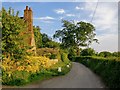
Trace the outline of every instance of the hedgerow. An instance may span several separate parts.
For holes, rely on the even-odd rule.
[[[119,78],[120,72],[120,62],[117,57],[116,59],[114,58],[115,59],[111,58],[112,59],[108,58],[96,57],[86,56],[88,57],[73,57],[73,60],[77,62],[81,63],[88,67],[101,77],[105,83],[107,87],[112,88],[120,88],[120,76]]]

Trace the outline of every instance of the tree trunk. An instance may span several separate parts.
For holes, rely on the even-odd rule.
[[[77,56],[80,56],[80,50],[77,46],[77,53],[76,51]]]

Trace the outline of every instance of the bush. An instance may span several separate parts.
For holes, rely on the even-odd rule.
[[[120,52],[114,52],[113,51],[112,56],[116,57],[120,57]]]
[[[119,78],[120,72],[120,61],[117,61],[117,59],[109,59],[111,58],[107,59],[109,58],[94,57],[89,57],[89,56],[87,57],[74,57],[73,60],[76,60],[74,61],[79,62],[83,64],[88,67],[96,73],[101,76],[104,81],[109,88],[120,88],[120,76]]]
[[[109,52],[105,51],[102,52],[101,53],[100,51],[99,56],[104,57],[109,57],[113,55]]]
[[[5,85],[15,85],[19,86],[20,85],[24,85],[31,82],[38,80],[42,80],[50,78],[54,76],[64,75],[65,74],[69,72],[70,70],[71,69],[66,67],[67,64],[69,64],[64,62],[60,61],[62,62],[57,62],[51,63],[51,60],[49,58],[43,57],[28,56],[27,58],[26,56],[26,60],[22,60],[18,61],[12,60],[7,59],[3,60],[1,67],[2,69],[2,84]],[[58,72],[58,67],[62,67],[62,72]]]
[[[52,59],[56,59],[57,57],[57,55],[55,54],[50,54],[52,55],[48,58]]]
[[[68,59],[68,55],[66,50],[60,50],[60,53],[58,54],[59,56],[56,57],[58,58],[59,57],[61,60],[57,63],[50,67],[50,71],[54,73],[54,75],[59,76],[60,75],[64,75],[69,72],[72,66],[70,60]],[[61,67],[62,71],[60,72],[58,72],[58,67]],[[71,66],[68,68],[67,65]],[[58,60],[59,60],[60,59],[58,59]]]
[[[29,57],[30,56],[26,57],[26,58],[27,59],[18,61],[14,60],[4,59],[1,66],[2,70],[2,83],[6,85],[23,85],[25,83],[29,82],[29,79],[28,78],[32,75],[30,74],[34,74],[36,77],[36,73],[40,72],[42,69],[46,69],[50,67],[52,65],[48,64],[50,63],[50,59],[45,57],[37,57],[33,56]]]
[[[46,42],[46,45],[45,46],[49,48],[59,48],[60,46],[60,44],[56,42],[52,41]]]
[[[11,72],[8,72],[2,71],[2,84],[5,85],[15,85],[20,86],[18,85],[23,85],[28,82],[28,78],[30,74],[31,73],[29,73],[25,71],[16,71],[9,73]]]
[[[61,56],[61,60],[65,63],[69,63],[70,62],[68,58],[68,54],[66,53],[62,53]]]
[[[68,56],[68,57],[71,61],[72,57],[73,57],[77,56],[76,52],[77,52],[74,48],[70,48]]]
[[[83,49],[80,53],[81,56],[91,56],[95,55],[95,50],[91,48],[86,48],[88,49]]]
[[[49,58],[52,58],[53,57],[56,58],[56,56],[55,55],[58,55],[59,54],[59,49],[56,48],[39,48],[39,49],[37,49],[37,56],[45,56]],[[55,56],[55,57],[54,56]]]

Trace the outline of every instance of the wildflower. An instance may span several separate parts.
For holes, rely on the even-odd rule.
[[[69,65],[66,66],[69,68]]]
[[[17,68],[18,71],[23,71],[24,69],[24,67],[22,66],[20,66],[18,67]]]
[[[61,72],[62,71],[60,66],[59,68],[58,66],[58,72]]]
[[[8,76],[9,77],[12,75],[9,73]]]

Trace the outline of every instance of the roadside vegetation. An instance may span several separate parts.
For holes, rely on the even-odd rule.
[[[2,16],[2,25],[0,25],[0,28],[2,28],[2,38],[0,38],[1,41],[2,39],[2,53],[1,58],[0,60],[2,64],[0,66],[2,70],[2,80],[1,80],[3,85],[24,85],[37,80],[42,80],[54,77],[54,76],[58,76],[67,74],[70,70],[72,66],[71,60],[72,61],[73,61],[81,63],[85,65],[92,70],[102,78],[108,88],[120,88],[120,77],[119,79],[120,71],[120,52],[116,52],[110,53],[112,52],[104,51],[99,53],[94,50],[95,49],[89,48],[93,41],[99,44],[98,39],[95,38],[96,34],[95,33],[95,27],[90,23],[81,21],[79,22],[70,21],[66,20],[62,20],[62,27],[64,27],[60,30],[57,30],[53,36],[53,39],[46,34],[41,32],[42,29],[38,26],[33,26],[35,40],[37,51],[35,56],[32,52],[28,52],[26,51],[33,47],[30,47],[25,41],[26,37],[25,32],[26,34],[25,29],[27,26],[24,20],[19,17],[19,12],[15,13],[13,9],[9,8],[7,12],[3,7],[1,13],[2,13],[1,18]],[[59,39],[59,43],[55,41],[55,39]],[[84,49],[80,48],[82,47],[87,47]]]
[[[56,31],[55,35],[54,36],[55,38],[59,38],[60,39],[62,43],[61,46],[64,48],[68,48],[68,58],[72,61],[80,62],[81,63],[85,65],[92,70],[102,78],[106,85],[106,87],[113,88],[120,88],[120,76],[119,78],[120,70],[120,52],[115,52],[103,51],[99,53],[94,50],[95,49],[90,48],[90,46],[92,43],[93,42],[99,43],[98,39],[95,38],[95,28],[92,24],[84,22],[79,22],[75,23],[74,21],[69,21],[63,20],[63,29],[61,30]],[[82,47],[86,48],[84,49],[80,48]]]
[[[2,84],[5,85],[24,85],[30,82],[37,80],[41,80],[55,76],[64,75],[68,73],[72,67],[71,62],[69,59],[74,56],[79,55],[80,47],[81,46],[89,46],[93,41],[98,42],[98,40],[94,38],[95,36],[95,32],[94,34],[95,29],[93,25],[89,23],[83,22],[81,21],[76,23],[73,21],[62,20],[63,25],[63,29],[61,30],[56,31],[52,38],[59,38],[60,42],[60,43],[53,41],[51,37],[44,33],[40,33],[41,29],[39,26],[33,26],[36,48],[37,46],[37,51],[36,55],[32,52],[30,52],[26,51],[32,48],[32,47],[27,44],[25,40],[27,40],[27,37],[25,33],[27,26],[25,22],[22,18],[19,17],[19,13],[17,10],[16,14],[13,9],[9,8],[7,12],[3,7],[1,12],[2,14],[2,52],[3,52],[1,61],[4,62],[1,64],[2,72]]]
[[[120,72],[120,52],[116,52],[110,53],[112,52],[104,51],[99,53],[95,53],[95,51],[93,49],[89,48],[87,49],[85,49],[81,51],[81,55],[80,56],[72,57],[72,61],[78,62],[83,64],[89,68],[98,75],[100,76],[104,83],[105,83],[106,87],[111,88],[120,88],[120,76],[119,78]]]
[[[0,61],[1,61],[1,65],[0,66],[2,70],[2,80],[1,80],[3,85],[16,85],[18,86],[27,84],[37,80],[42,80],[54,77],[55,76],[63,75],[67,74],[70,70],[72,65],[71,64],[71,63],[67,57],[68,53],[60,47],[60,44],[54,41],[46,34],[40,32],[41,28],[38,26],[33,26],[34,33],[36,46],[37,48],[37,52],[35,56],[33,52],[30,52],[26,51],[33,47],[31,47],[25,41],[27,37],[26,34],[24,34],[26,30],[25,30],[27,26],[25,22],[22,18],[19,17],[19,12],[17,12],[15,13],[13,9],[9,8],[9,10],[8,11],[3,8],[2,8],[1,14],[2,13],[2,36],[2,55]]]

